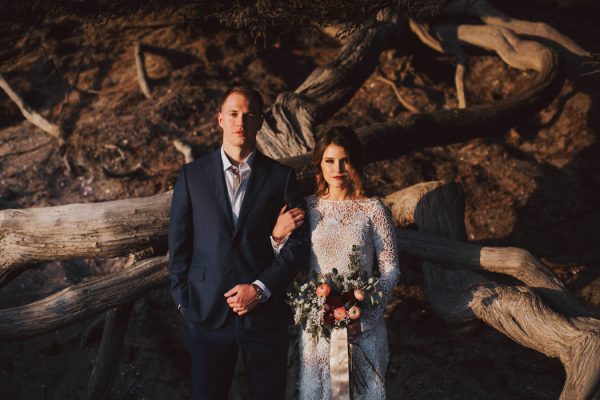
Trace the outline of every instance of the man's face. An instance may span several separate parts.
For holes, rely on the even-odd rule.
[[[227,97],[223,104],[222,108],[218,115],[218,121],[220,126],[223,130],[223,142],[225,146],[238,148],[248,152],[255,147],[256,135],[263,123],[261,111],[256,104],[251,104],[250,100],[244,95],[239,93],[233,93]]]

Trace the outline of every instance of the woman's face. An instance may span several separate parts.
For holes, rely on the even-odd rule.
[[[352,168],[349,161],[349,157],[344,147],[334,144],[329,144],[326,148],[323,154],[320,166],[325,180],[330,188],[344,188],[350,185],[351,179],[348,171]]]

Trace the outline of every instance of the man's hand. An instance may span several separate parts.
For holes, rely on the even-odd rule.
[[[253,310],[259,303],[257,299],[257,293],[255,288],[250,284],[238,284],[223,295],[227,298],[227,303],[232,310],[239,315],[242,316]]]

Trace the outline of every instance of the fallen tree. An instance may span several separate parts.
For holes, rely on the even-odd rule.
[[[391,121],[384,121],[358,131],[369,162],[392,158],[421,148],[458,142],[473,138],[502,134],[517,121],[531,116],[555,99],[563,83],[560,53],[575,69],[591,57],[587,52],[553,29],[512,19],[501,14],[485,1],[447,1],[441,12],[466,14],[480,18],[481,24],[440,24],[411,21],[392,11],[382,13],[349,38],[332,62],[315,69],[294,92],[281,93],[266,114],[265,123],[258,137],[258,146],[264,153],[298,169],[301,180],[308,188],[310,177],[306,169],[308,153],[314,144],[316,127],[325,122],[352,97],[374,70],[380,53],[409,33],[408,26],[425,43],[438,51],[455,55],[458,61],[456,80],[459,109],[403,114]],[[401,252],[419,257],[422,261],[426,289],[433,309],[448,320],[479,319],[521,344],[561,360],[568,374],[561,399],[595,398],[599,397],[598,311],[586,309],[542,263],[525,250],[476,246],[465,242],[463,195],[456,185],[433,182],[413,186],[386,198],[400,227],[416,223],[418,231],[398,230],[398,244]],[[148,256],[165,247],[171,192],[151,197],[90,204],[75,204],[55,207],[0,211],[0,287],[40,261],[127,256],[133,253]],[[166,284],[166,257],[154,257],[132,263],[106,276],[94,277],[31,304],[0,310],[0,340],[16,340],[50,331],[108,310],[98,364],[88,386],[87,398],[106,398],[112,379],[106,365],[114,360],[125,333],[131,302]],[[536,75],[523,90],[489,104],[467,105],[463,81],[467,56],[466,44],[494,52],[512,67],[534,71]],[[510,275],[521,281],[522,285],[509,287],[493,281],[480,271],[488,271]]]

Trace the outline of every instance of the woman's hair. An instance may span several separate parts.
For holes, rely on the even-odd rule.
[[[327,183],[324,178],[321,166],[324,152],[329,145],[334,144],[344,148],[349,158],[348,172],[350,179],[350,192],[353,198],[360,198],[364,196],[361,174],[362,172],[362,147],[355,132],[351,128],[344,126],[335,126],[323,134],[318,137],[312,156],[312,167],[314,167],[316,188],[315,194],[319,197],[328,194],[329,188]]]

